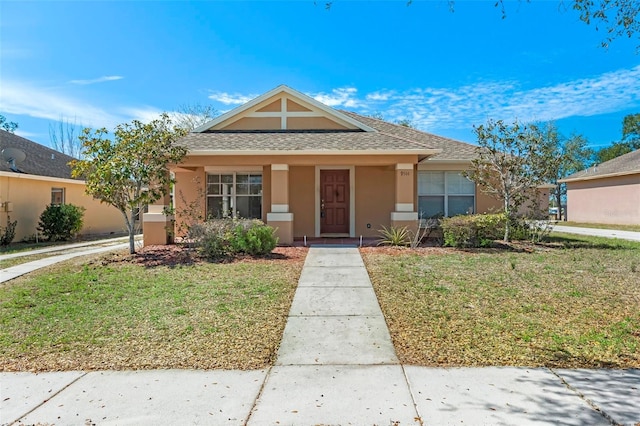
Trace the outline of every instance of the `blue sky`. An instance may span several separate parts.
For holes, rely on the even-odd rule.
[[[331,106],[367,114],[380,113],[389,120],[410,119],[419,129],[471,143],[476,141],[471,127],[492,119],[555,120],[563,134],[582,133],[593,146],[603,146],[620,139],[622,118],[627,114],[640,112],[640,56],[637,52],[638,39],[616,39],[607,50],[599,46],[605,32],[579,22],[576,12],[566,8],[570,0],[505,1],[506,19],[491,1],[456,1],[453,14],[445,0],[415,1],[408,7],[405,1],[334,1],[331,10],[325,10],[323,1],[208,1],[190,2],[146,1],[76,2],[0,0],[0,114],[20,124],[18,134],[49,145],[49,125],[62,117],[82,125],[112,129],[116,124],[134,119],[148,120],[162,111],[173,111],[183,104],[210,103],[222,113],[283,83]]]

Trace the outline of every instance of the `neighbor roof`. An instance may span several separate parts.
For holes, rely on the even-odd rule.
[[[623,175],[640,173],[640,149],[639,149],[594,166],[588,168],[573,174],[562,180],[559,182],[570,182],[575,181],[596,179]]]
[[[75,158],[62,153],[4,130],[0,130],[0,152],[6,148],[18,148],[26,154],[25,160],[21,163],[16,165],[18,170],[23,173],[42,176],[71,179],[71,167],[67,164]],[[12,170],[9,164],[0,157],[0,171],[6,172],[19,173]]]

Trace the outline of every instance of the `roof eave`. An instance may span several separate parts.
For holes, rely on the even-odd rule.
[[[298,156],[307,155],[407,155],[430,156],[440,153],[441,149],[409,149],[387,150],[368,150],[363,150],[197,150],[188,152],[187,156],[255,156],[278,155],[294,155]]]
[[[635,170],[620,172],[611,173],[595,175],[590,175],[582,176],[574,178],[569,178],[558,180],[559,183],[569,183],[581,181],[594,180],[598,179],[616,177],[629,175],[640,174],[640,169]]]

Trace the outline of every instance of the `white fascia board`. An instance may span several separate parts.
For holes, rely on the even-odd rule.
[[[378,155],[382,156],[387,155],[429,155],[438,150],[426,149],[414,149],[410,150],[209,150],[189,151],[188,156],[261,156],[268,155],[283,155],[302,156],[313,155],[317,156],[326,155]]]
[[[595,180],[599,179],[606,178],[616,177],[629,175],[640,174],[640,170],[635,170],[631,171],[613,173],[597,175],[587,175],[576,178],[568,179],[564,179],[558,180],[558,183],[569,183],[582,181]]]
[[[295,90],[285,85],[281,85],[236,108],[192,130],[193,133],[201,133],[230,118],[252,108],[258,104],[282,92],[287,94],[294,98],[298,98],[314,107],[319,109],[330,115],[332,115],[367,132],[376,132],[376,130],[332,108],[325,105],[309,96]]]
[[[23,173],[8,172],[4,172],[0,171],[0,177],[4,177],[20,179],[35,180],[45,181],[70,184],[84,185],[87,183],[83,180],[79,180],[64,178],[45,176]]]

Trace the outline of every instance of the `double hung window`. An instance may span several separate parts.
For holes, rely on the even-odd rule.
[[[459,171],[418,171],[418,212],[420,217],[424,219],[434,217],[443,216],[448,217],[463,214],[469,214],[474,213],[475,207],[475,184],[462,175]]]
[[[262,175],[259,173],[223,173],[219,174],[207,174],[207,218],[225,218],[234,217],[238,218],[259,219],[262,217]]]

